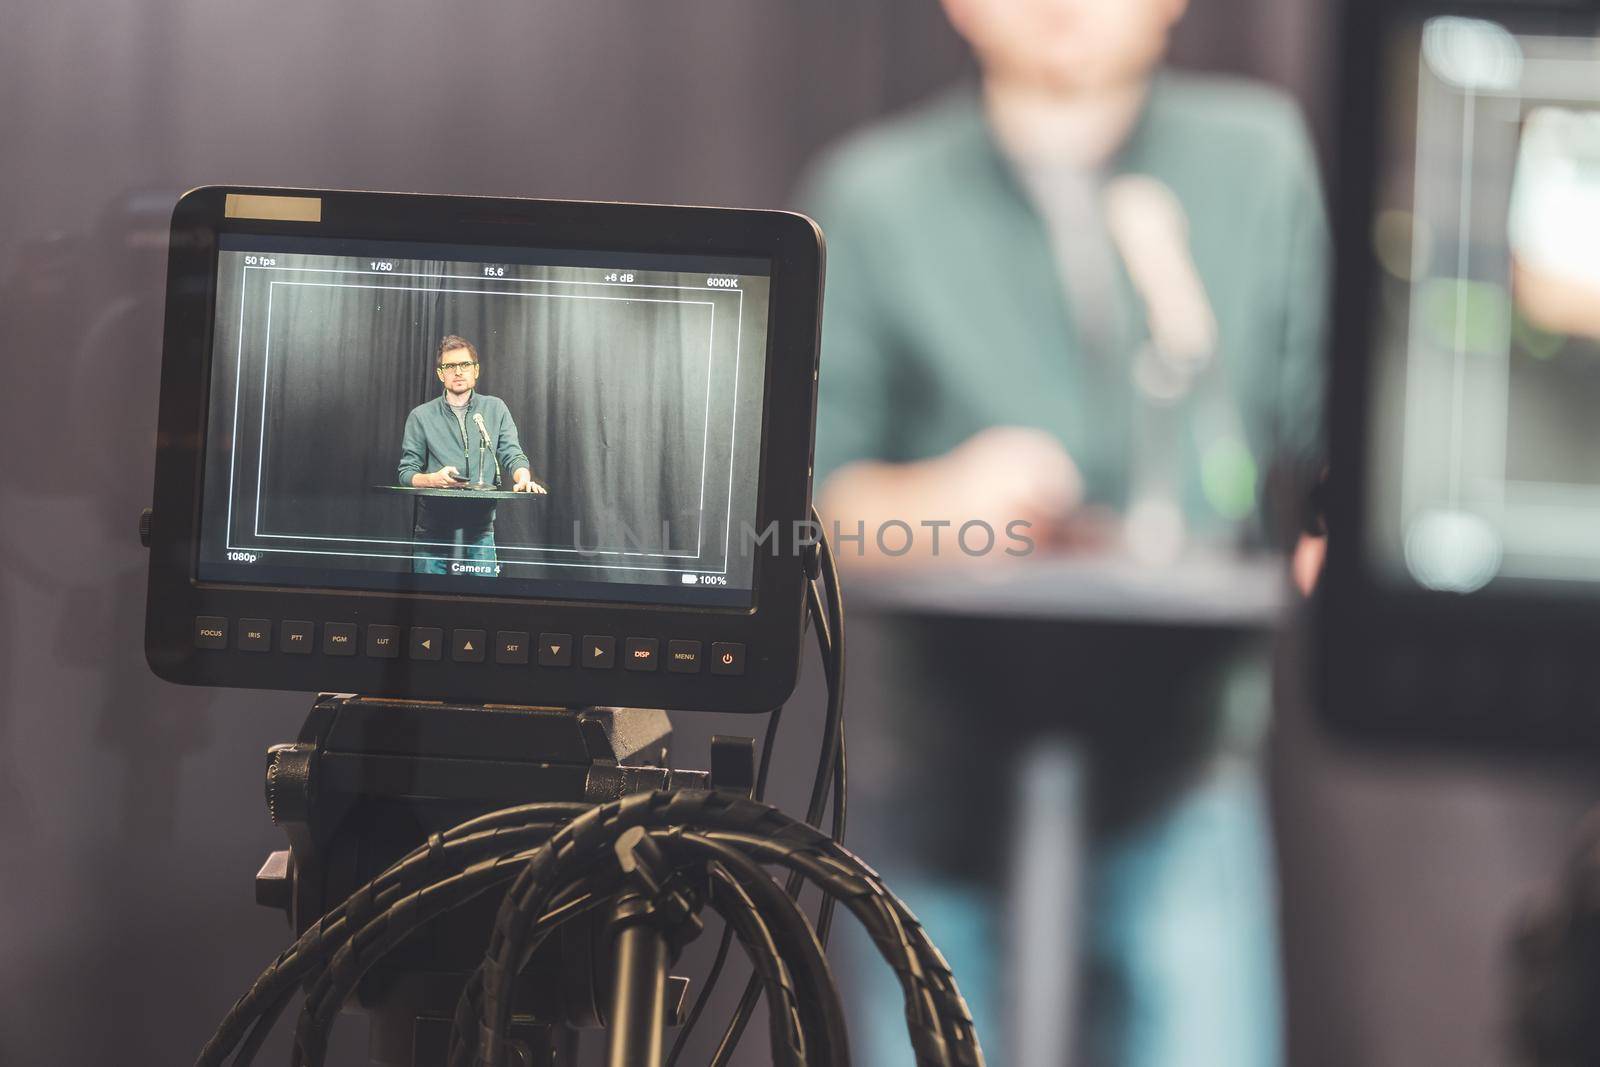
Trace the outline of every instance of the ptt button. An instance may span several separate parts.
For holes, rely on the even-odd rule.
[[[653,638],[628,638],[625,645],[624,664],[626,669],[636,671],[652,671],[657,670],[659,642]]]
[[[441,628],[433,627],[411,627],[409,633],[409,658],[414,660],[439,661],[442,657],[443,632]]]
[[[310,654],[313,649],[314,623],[310,621],[294,620],[286,620],[281,624],[279,646],[281,651],[292,654]]]
[[[570,667],[572,659],[571,636],[567,634],[541,633],[539,639],[537,661],[540,666],[549,667]]]
[[[227,619],[222,617],[197,617],[195,621],[194,642],[196,648],[205,649],[227,649]]]
[[[324,624],[323,650],[325,654],[337,656],[353,656],[356,650],[357,626],[353,623],[336,623],[330,622]]]
[[[392,659],[399,657],[399,643],[400,631],[398,626],[373,624],[367,627],[366,652],[367,657]]]
[[[742,643],[730,642],[717,642],[712,645],[710,665],[712,674],[727,675],[743,675],[745,667],[745,647]]]
[[[615,659],[615,638],[610,636],[594,635],[586,635],[583,640],[583,651],[580,657],[580,663],[583,667],[595,669],[610,669],[614,667]]]
[[[701,668],[701,642],[692,640],[671,640],[668,646],[667,669],[672,672],[685,673],[697,673]]]
[[[237,647],[242,651],[269,652],[272,646],[270,621],[261,619],[241,619],[238,624]]]
[[[452,657],[456,662],[482,663],[485,659],[486,631],[471,629],[455,629],[453,633]]]
[[[496,662],[503,664],[522,665],[528,663],[528,642],[529,636],[527,632],[498,631],[496,642]]]

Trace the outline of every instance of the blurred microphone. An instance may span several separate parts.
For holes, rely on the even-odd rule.
[[[1183,207],[1171,189],[1157,179],[1141,175],[1123,175],[1109,182],[1105,194],[1106,221],[1109,231],[1145,307],[1151,339],[1161,357],[1195,374],[1213,355],[1217,340],[1217,321],[1190,251],[1188,222]]]
[[[492,445],[492,442],[486,429],[483,417],[481,412],[475,412],[472,417],[476,425],[479,430],[485,444]]]
[[[1150,343],[1133,358],[1132,379],[1146,401],[1136,425],[1129,505],[1123,530],[1126,547],[1134,558],[1151,565],[1171,565],[1179,558],[1189,537],[1182,503],[1181,474],[1184,417],[1177,405],[1191,398],[1192,388],[1215,355],[1219,326],[1191,254],[1187,216],[1175,193],[1166,184],[1146,175],[1124,175],[1109,182],[1104,195],[1106,224],[1145,310]]]

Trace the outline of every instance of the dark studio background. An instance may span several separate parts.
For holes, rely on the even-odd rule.
[[[184,187],[229,182],[778,206],[785,204],[807,159],[833,137],[969,74],[969,64],[933,0],[684,0],[678,3],[207,3],[200,0],[10,0],[0,17],[0,312],[8,382],[0,434],[0,1064],[187,1063],[224,1010],[284,942],[283,922],[252,904],[250,877],[279,841],[260,798],[264,749],[297,731],[309,700],[296,694],[186,691],[156,682],[142,662],[144,559],[134,528],[151,480],[166,213]],[[1364,757],[1332,746],[1309,727],[1297,685],[1288,684],[1272,752],[1294,1063],[1316,1066],[1499,1063],[1502,931],[1535,884],[1557,865],[1576,819],[1599,791],[1573,774]],[[1294,90],[1327,140],[1333,10],[1312,0],[1196,0],[1177,40],[1181,63],[1255,74]],[[812,768],[820,686],[812,664],[785,727],[775,797],[796,811]],[[852,635],[852,713],[861,732],[873,716],[872,632],[863,622]],[[757,729],[749,721],[679,716],[678,762],[703,766],[709,734]],[[865,778],[893,749],[861,745],[853,769]],[[365,1046],[359,1022],[340,1031],[346,1064]],[[709,938],[679,970],[703,972]],[[743,1063],[763,1062],[759,1041],[747,1039]]]

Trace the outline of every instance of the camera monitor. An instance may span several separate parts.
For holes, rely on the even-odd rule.
[[[1353,6],[1347,36],[1344,136],[1341,140],[1339,314],[1334,363],[1330,562],[1324,595],[1323,686],[1331,717],[1368,732],[1559,744],[1600,741],[1600,335],[1600,4],[1426,5],[1362,2]]]
[[[822,261],[821,233],[803,216],[765,211],[270,189],[203,188],[185,195],[173,214],[146,640],[148,660],[161,677],[192,684],[342,691],[475,702],[762,711],[778,705],[793,689],[801,643]]]

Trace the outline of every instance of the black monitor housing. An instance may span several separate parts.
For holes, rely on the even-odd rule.
[[[146,626],[146,657],[160,677],[185,684],[355,693],[468,703],[764,712],[784,702],[796,681],[810,552],[810,482],[824,251],[820,231],[803,215],[757,210],[209,186],[187,193],[173,211]],[[470,479],[467,489],[411,482],[447,459]],[[470,362],[480,384],[462,394],[443,381]],[[515,491],[521,459],[542,494]],[[438,351],[446,334],[471,340],[472,350]],[[451,395],[472,402],[457,419]]]
[[[1600,743],[1600,586],[1600,354],[1600,264],[1594,230],[1600,223],[1600,7],[1594,0],[1511,3],[1354,1],[1346,9],[1333,198],[1337,262],[1330,410],[1329,553],[1320,588],[1317,687],[1322,713],[1334,726],[1361,739],[1494,749],[1590,750]]]

